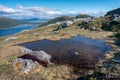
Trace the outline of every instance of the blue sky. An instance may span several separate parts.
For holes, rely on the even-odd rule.
[[[106,12],[113,9],[120,7],[120,0],[0,0],[0,15],[2,16],[19,17],[26,17],[24,16],[33,17],[53,17],[63,15],[73,15],[77,14],[82,13],[98,16],[100,15],[104,15],[105,13]]]

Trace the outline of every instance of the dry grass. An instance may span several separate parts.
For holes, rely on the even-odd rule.
[[[14,69],[13,68],[9,62],[13,56],[18,56],[20,55],[18,49],[20,48],[17,46],[13,46],[13,45],[26,42],[32,41],[45,39],[54,40],[65,39],[69,38],[73,36],[80,35],[91,38],[98,39],[104,39],[109,36],[113,35],[113,33],[112,32],[96,31],[92,31],[92,32],[87,30],[83,30],[79,29],[79,27],[74,24],[67,28],[60,30],[59,30],[57,34],[52,34],[52,30],[56,28],[56,26],[50,27],[42,27],[37,29],[31,30],[33,31],[24,32],[14,35],[19,38],[18,39],[9,41],[8,43],[4,44],[1,43],[3,42],[3,40],[7,37],[4,37],[0,38],[0,43],[3,46],[1,47],[0,48],[0,76],[0,80],[68,80],[72,78],[74,79],[78,77],[77,75],[71,73],[73,69],[72,68],[67,66],[68,65],[56,65],[50,66],[46,68],[42,66],[39,66],[39,70],[40,69],[38,72],[27,75],[23,75],[15,74],[18,72],[13,70],[16,70]],[[35,33],[39,33],[39,36],[34,36]]]
[[[27,74],[23,74],[19,71],[16,70],[18,70],[17,68],[19,67],[16,68],[10,64],[3,64],[5,65],[0,65],[0,80],[67,80],[72,78],[73,79],[77,79],[75,78],[80,77],[75,75],[76,74],[71,74],[72,70],[73,70],[72,68],[65,65],[56,66],[58,65],[51,66],[48,66],[47,68],[40,65],[40,66],[35,69],[30,72],[32,73]],[[19,69],[20,71],[20,68]]]

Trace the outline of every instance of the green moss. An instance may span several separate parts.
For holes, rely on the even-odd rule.
[[[10,57],[10,61],[14,61],[17,57],[17,55],[13,55]]]

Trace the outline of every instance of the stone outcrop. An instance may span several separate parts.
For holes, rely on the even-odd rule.
[[[22,65],[22,72],[25,74],[27,74],[33,69],[40,64],[38,62],[27,59],[18,58],[14,60],[13,63],[14,65],[18,63],[21,63]]]
[[[50,55],[45,52],[41,50],[42,51],[34,51],[30,54],[32,55],[38,59],[45,62],[46,63],[51,64],[50,59],[51,59],[51,55]]]
[[[39,62],[43,62],[47,64],[51,64],[50,59],[51,59],[51,55],[50,55],[43,51],[42,50],[38,51],[33,51],[29,49],[22,47],[19,49],[20,53],[23,53],[24,55],[19,57],[12,62],[14,66],[15,65],[18,63],[21,63],[22,65],[22,72],[26,74],[28,73],[33,69],[41,63]]]
[[[63,28],[69,27],[69,26],[73,24],[73,21],[66,21],[62,22],[55,30],[52,31],[57,31]]]
[[[20,53],[27,54],[34,52],[33,51],[24,47],[21,47],[19,50]]]

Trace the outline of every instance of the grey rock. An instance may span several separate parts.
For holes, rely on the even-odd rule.
[[[17,37],[12,36],[7,38],[4,40],[4,43],[6,43],[10,41],[11,40],[15,40],[19,38]]]
[[[24,59],[23,64],[22,62],[23,67],[22,72],[23,70],[23,73],[27,74],[28,73],[37,66],[37,63],[32,61],[33,60]]]
[[[13,61],[11,62],[14,64],[15,64],[19,62],[22,63],[23,61],[23,59],[21,58],[17,58]]]
[[[21,47],[23,48],[20,48],[20,52],[21,52],[25,54],[29,54],[35,57],[40,60],[45,62],[49,64],[53,64],[50,62],[51,56],[52,55],[50,55],[45,52],[41,50],[42,51],[33,51],[29,49],[25,48]],[[38,65],[39,65],[39,63],[35,61],[32,61],[32,59],[26,59],[20,58],[16,58],[13,62],[13,64],[20,63],[22,63],[22,72],[26,74],[27,74]]]
[[[22,63],[22,72],[26,74],[27,74],[38,65],[40,64],[38,63],[35,61],[34,61],[27,59],[18,58],[14,60],[13,63],[14,64],[18,63]]]
[[[51,55],[50,55],[45,52],[41,50],[42,51],[34,51],[30,54],[32,55],[38,59],[45,62],[49,64],[51,64],[50,59],[51,59]]]
[[[28,54],[33,52],[33,51],[24,47],[22,47],[19,49],[19,53],[20,52],[24,54]]]

